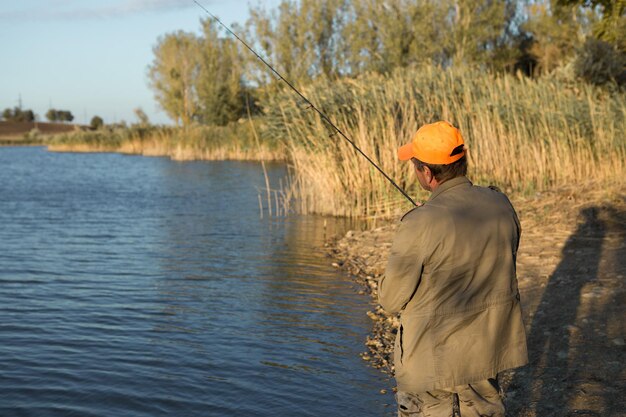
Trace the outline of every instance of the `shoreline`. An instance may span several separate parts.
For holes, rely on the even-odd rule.
[[[625,356],[623,322],[626,306],[617,300],[626,298],[626,263],[621,259],[626,253],[626,189],[618,187],[615,191],[581,190],[572,189],[539,193],[531,197],[511,197],[523,227],[517,263],[517,274],[528,341],[530,364],[518,369],[506,371],[498,376],[505,393],[505,404],[510,415],[525,417],[551,415],[566,395],[570,413],[592,412],[607,415],[623,410],[625,399],[606,398],[626,390],[626,384],[620,374]],[[343,270],[362,287],[359,293],[370,296],[372,308],[366,313],[372,320],[372,331],[365,341],[366,350],[360,356],[372,366],[393,377],[392,354],[399,316],[386,314],[377,303],[377,279],[383,274],[397,221],[387,225],[362,232],[350,231],[327,244],[327,249],[334,261],[332,265]],[[592,342],[594,336],[602,338],[603,343]],[[594,270],[589,264],[599,265]]]
[[[272,151],[265,149],[258,151],[243,151],[239,149],[226,149],[222,148],[214,150],[197,150],[190,148],[179,146],[172,149],[156,146],[140,146],[133,144],[125,144],[117,148],[101,147],[95,147],[90,145],[80,144],[67,145],[65,144],[45,144],[48,152],[65,153],[114,153],[126,155],[135,155],[149,157],[166,157],[176,161],[226,161],[279,162],[284,162],[284,160],[275,155]]]
[[[149,147],[123,146],[116,148],[104,146],[100,147],[96,146],[81,144],[63,145],[52,144],[45,140],[35,140],[29,141],[22,139],[16,140],[0,138],[0,147],[45,147],[47,152],[58,153],[77,153],[81,154],[98,153],[114,153],[124,155],[134,155],[148,157],[165,157],[175,161],[183,162],[192,161],[239,161],[277,163],[283,163],[287,160],[276,155],[273,151],[265,149],[261,150],[261,152],[243,151],[236,149],[218,149],[214,151],[197,151],[189,148],[181,147],[170,150],[164,150],[158,147]]]
[[[343,269],[362,288],[359,293],[370,297],[373,309],[366,313],[373,323],[372,335],[368,336],[365,342],[368,351],[361,353],[361,357],[372,366],[393,377],[393,368],[392,357],[395,337],[399,324],[399,316],[386,313],[377,303],[378,295],[378,285],[377,281],[383,274],[393,234],[398,224],[390,224],[361,232],[355,231],[348,231],[346,235],[335,239],[328,243],[328,251],[331,257],[337,260],[331,264],[337,268]]]

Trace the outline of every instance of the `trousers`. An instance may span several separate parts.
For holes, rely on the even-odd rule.
[[[494,378],[466,385],[461,385],[450,389],[429,391],[420,393],[412,393],[399,391],[396,396],[398,407],[398,417],[505,417],[505,408],[499,386]]]

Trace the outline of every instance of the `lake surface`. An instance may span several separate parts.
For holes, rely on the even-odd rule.
[[[380,395],[379,390],[391,388],[393,382],[358,358],[372,325],[365,313],[370,308],[368,296],[359,295],[347,275],[332,268],[322,249],[324,239],[351,226],[339,221],[310,216],[260,219],[257,188],[265,186],[260,164],[231,162],[175,162],[168,159],[110,154],[56,154],[39,147],[28,148],[0,147],[0,416],[394,416],[392,394]],[[269,166],[270,175],[275,181],[286,174],[283,165]]]

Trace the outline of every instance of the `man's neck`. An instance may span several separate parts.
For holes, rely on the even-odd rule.
[[[435,192],[436,190],[443,182],[439,183],[436,179],[432,178],[434,179],[427,185],[429,185],[431,194]]]

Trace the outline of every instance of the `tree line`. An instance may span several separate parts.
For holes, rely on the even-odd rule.
[[[20,107],[15,107],[12,109],[7,107],[2,113],[2,119],[6,121],[21,122],[35,122],[38,116],[30,109],[23,109]],[[74,116],[70,111],[64,110],[49,109],[46,114],[46,119],[51,122],[71,122],[74,120]]]
[[[520,72],[531,77],[539,77],[566,66],[570,66],[576,76],[595,84],[626,84],[626,0],[348,0],[282,0],[275,10],[251,5],[249,18],[244,27],[233,27],[282,74],[297,85],[304,85],[319,77],[330,79],[358,76],[367,72],[387,73],[410,66],[428,64],[445,68],[455,66],[472,66],[491,71]],[[249,113],[262,111],[263,97],[283,87],[261,62],[230,37],[222,33],[215,22],[208,18],[201,21],[201,34],[179,31],[161,36],[153,49],[154,59],[149,68],[149,82],[159,104],[171,118],[181,125],[188,125],[195,122],[224,125]]]
[[[69,111],[65,110],[49,109],[46,113],[45,117],[48,121],[53,122],[73,122],[74,118],[73,114]]]
[[[14,108],[6,108],[2,113],[2,118],[5,121],[20,122],[35,122],[38,117],[31,109],[23,109],[19,106]],[[49,109],[45,116],[47,120],[53,123],[60,122],[66,122],[70,123],[74,120],[74,116],[71,111],[65,110]],[[96,115],[92,117],[89,127],[93,130],[101,129],[104,125],[103,119],[99,116]],[[142,124],[145,123],[149,123],[146,114],[140,109],[136,109],[135,112],[140,119]]]
[[[30,109],[23,109],[19,106],[14,108],[6,108],[2,113],[2,119],[6,121],[21,122],[34,122],[39,117]],[[45,116],[48,121],[53,122],[73,122],[74,116],[69,110],[48,109]],[[133,126],[141,127],[145,128],[151,126],[149,118],[145,112],[139,107],[134,109],[134,113],[138,120]],[[89,127],[93,130],[97,130],[106,127],[103,118],[95,114],[90,121]],[[121,123],[110,125],[113,129],[119,127],[124,128],[128,126],[123,120]]]
[[[10,108],[3,109],[5,110],[2,113],[2,119],[6,121],[23,122],[34,122],[36,118],[36,114],[30,109],[23,109],[20,107],[16,107],[12,109]]]

